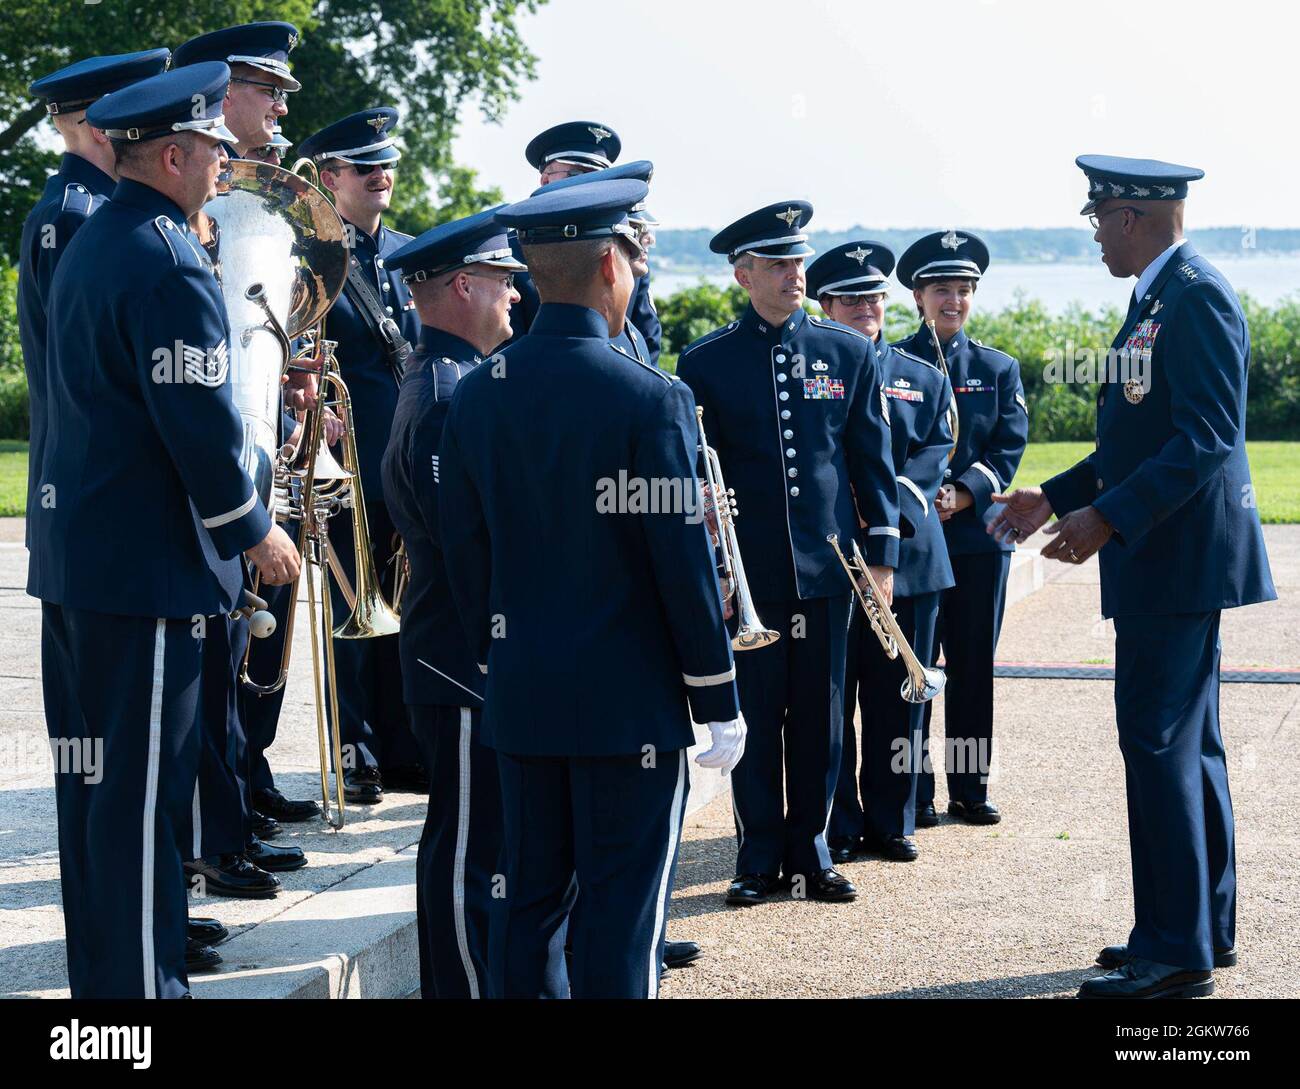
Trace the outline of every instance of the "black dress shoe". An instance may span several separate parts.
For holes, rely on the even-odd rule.
[[[1081,999],[1146,999],[1203,997],[1214,993],[1214,983],[1211,971],[1186,969],[1132,957],[1122,965],[1104,975],[1085,980],[1079,989],[1077,997]]]
[[[1097,965],[1108,970],[1113,970],[1120,967],[1130,959],[1126,944],[1118,944],[1105,947],[1098,955],[1096,959]],[[1235,948],[1213,950],[1213,968],[1226,968],[1235,966],[1238,960]]]
[[[665,941],[663,961],[665,967],[671,969],[680,968],[698,959],[702,954],[699,945],[692,941]]]
[[[999,823],[1002,815],[995,805],[988,801],[972,803],[968,803],[950,800],[948,810],[949,814],[967,823],[977,825],[989,825]]]
[[[212,918],[190,917],[187,921],[187,938],[208,946],[216,946],[229,938],[229,930],[217,920]]]
[[[851,861],[857,852],[858,846],[857,842],[853,840],[836,840],[828,842],[828,848],[832,864],[842,864]]]
[[[881,837],[863,837],[863,848],[870,853],[890,860],[911,862],[917,859],[919,852],[915,842],[907,836],[892,833]]]
[[[204,894],[241,898],[274,898],[279,890],[280,882],[271,874],[260,869],[241,854],[237,855],[222,855],[212,862],[202,859],[184,862],[184,870],[190,879],[189,886],[194,889],[193,877],[202,877]]]
[[[378,768],[368,766],[344,772],[344,795],[347,802],[364,805],[377,804],[383,800],[383,782]]]
[[[805,889],[806,899],[822,902],[847,902],[855,899],[857,895],[856,889],[849,880],[832,868],[826,868],[810,878]]]
[[[260,839],[269,840],[277,837],[281,830],[279,822],[272,818],[254,811],[251,820],[251,830],[253,835]]]
[[[278,789],[268,788],[253,792],[253,803],[254,809],[265,816],[287,823],[292,823],[310,820],[320,816],[321,811],[318,803],[310,800],[289,800]]]
[[[285,846],[266,843],[255,836],[245,851],[245,857],[257,867],[268,872],[285,872],[297,870],[307,865],[307,860],[302,849],[296,846]]]
[[[223,962],[223,958],[213,948],[193,938],[187,938],[185,953],[185,966],[187,974],[194,974],[214,970]]]
[[[425,769],[419,764],[385,767],[382,774],[387,789],[428,795],[430,788],[430,779]]]
[[[728,905],[745,906],[763,903],[779,888],[780,883],[777,875],[759,874],[739,874],[731,881],[724,900]]]
[[[939,818],[934,803],[931,802],[917,807],[915,818],[915,825],[919,828],[928,828],[938,826]]]

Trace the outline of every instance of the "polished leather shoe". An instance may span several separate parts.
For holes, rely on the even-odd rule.
[[[428,795],[430,788],[430,779],[424,768],[417,764],[386,767],[383,772],[383,779],[387,789]]]
[[[364,805],[377,804],[383,800],[383,781],[378,768],[368,766],[344,772],[344,795],[347,802]]]
[[[277,788],[268,788],[255,791],[253,795],[253,808],[263,815],[285,823],[302,822],[320,817],[321,810],[318,803],[310,800],[289,800]]]
[[[854,857],[858,850],[858,843],[853,840],[836,840],[828,842],[828,848],[832,864],[842,864],[851,861]]]
[[[938,826],[939,818],[934,803],[931,802],[923,805],[918,805],[915,817],[915,825],[919,828],[928,828]]]
[[[680,968],[698,959],[702,954],[699,945],[692,941],[665,941],[663,963],[666,968],[671,969]]]
[[[907,836],[892,833],[879,838],[863,837],[863,848],[870,853],[890,860],[911,862],[917,859],[919,852],[915,842]]]
[[[194,974],[214,970],[223,962],[223,958],[213,948],[193,938],[187,938],[185,953],[185,967],[187,974]]]
[[[245,857],[256,866],[268,872],[285,872],[297,870],[307,865],[307,860],[302,849],[296,846],[285,846],[266,843],[255,836],[245,851]]]
[[[805,891],[806,899],[822,902],[846,902],[855,899],[857,895],[856,889],[849,880],[832,868],[828,868],[815,875],[808,881]]]
[[[253,835],[260,839],[269,840],[277,837],[281,830],[279,822],[272,818],[254,811],[251,820],[251,830]]]
[[[1145,999],[1202,997],[1214,994],[1214,983],[1211,970],[1193,970],[1162,964],[1132,956],[1124,964],[1104,975],[1085,980],[1079,989],[1077,997],[1081,999]]]
[[[271,874],[260,869],[241,854],[219,855],[214,863],[201,859],[184,862],[184,869],[189,878],[188,884],[191,889],[195,888],[194,877],[201,877],[203,881],[202,890],[205,894],[239,898],[274,898],[280,889],[280,882]]]
[[[189,917],[187,921],[187,938],[208,946],[216,946],[229,938],[229,930],[216,919],[200,917]]]
[[[1120,967],[1130,959],[1126,943],[1104,947],[1096,958],[1097,965],[1108,970],[1113,970]],[[1235,966],[1238,960],[1235,948],[1213,950],[1213,968],[1226,968]]]
[[[725,902],[730,905],[745,906],[763,903],[780,887],[780,881],[776,875],[758,874],[738,874],[731,882],[726,893]]]
[[[989,825],[999,823],[1002,815],[995,805],[988,801],[972,803],[968,803],[950,800],[948,810],[949,814],[967,823],[977,825]]]

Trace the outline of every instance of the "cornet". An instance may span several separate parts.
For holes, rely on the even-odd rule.
[[[852,560],[847,559],[840,547],[837,534],[829,534],[827,539],[848,576],[865,614],[887,657],[893,661],[901,652],[908,674],[900,689],[900,696],[909,703],[923,703],[932,699],[942,691],[946,682],[946,674],[938,668],[924,667],[914,653],[891,610],[883,602],[883,596],[866,562],[856,541],[852,541]],[[867,583],[866,590],[861,584],[863,580]]]

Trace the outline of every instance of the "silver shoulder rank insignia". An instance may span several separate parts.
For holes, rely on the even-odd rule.
[[[1150,192],[1149,188],[1144,187],[1134,186],[1131,194],[1135,197],[1142,198],[1149,196]]]
[[[845,256],[856,260],[861,267],[866,257],[870,255],[873,250],[859,246],[853,250],[846,251]]]
[[[370,119],[365,123],[373,127],[377,133],[382,129],[386,121],[385,117],[380,115]]]
[[[1134,378],[1130,378],[1124,382],[1123,388],[1124,394],[1129,403],[1136,405],[1142,401],[1145,395],[1141,380]]]
[[[1176,191],[1173,187],[1165,186],[1155,186],[1155,191],[1163,197],[1172,197]]]
[[[1158,299],[1152,304],[1150,311],[1151,316],[1156,314],[1163,308],[1163,302]]]
[[[943,248],[955,251],[969,240],[959,236],[954,230],[949,230],[940,240]]]
[[[1185,263],[1180,266],[1179,271],[1183,276],[1189,280],[1193,280],[1197,279],[1199,274],[1193,267],[1186,263]]]
[[[588,126],[588,130],[593,136],[597,143],[599,143],[610,137],[612,133],[599,126]]]
[[[224,339],[209,351],[181,343],[185,379],[208,388],[217,388],[224,384],[229,366],[227,343]]]
[[[802,214],[801,210],[795,209],[792,207],[788,207],[785,211],[780,213],[776,213],[776,218],[786,221],[787,227],[793,227],[794,223],[800,219]]]

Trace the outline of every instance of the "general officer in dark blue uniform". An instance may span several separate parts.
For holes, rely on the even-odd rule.
[[[382,216],[390,204],[399,154],[392,132],[400,117],[396,108],[378,107],[351,114],[303,141],[299,151],[319,165],[322,185],[330,191],[355,243],[348,281],[328,316],[326,331],[336,342],[342,376],[349,389],[373,563],[386,596],[391,601],[398,541],[385,499],[381,467],[396,408],[400,382],[420,329],[413,298],[398,272],[386,266],[387,258],[412,238],[382,225]],[[384,788],[426,791],[429,784],[406,720],[397,636],[334,640],[346,798],[355,803],[372,804],[382,799]],[[355,587],[354,548],[350,520],[337,518],[331,521],[331,543]],[[351,611],[335,581],[332,586],[336,616],[346,617]]]
[[[970,232],[951,230],[929,234],[910,245],[899,260],[897,276],[904,288],[911,288],[923,323],[915,334],[895,345],[938,366],[935,335],[942,345],[943,361],[956,397],[959,418],[957,442],[937,503],[956,584],[942,593],[933,661],[941,644],[946,668],[944,767],[947,773],[949,813],[970,824],[991,824],[1001,820],[999,809],[988,800],[988,774],[992,758],[993,700],[993,659],[1002,621],[1012,542],[998,542],[985,533],[985,521],[992,495],[1003,490],[1013,478],[1027,442],[1028,418],[1017,359],[969,338],[963,328],[971,310],[976,285],[990,263],[986,245]],[[919,775],[917,825],[935,825],[933,761],[939,758],[930,753]],[[927,703],[925,719],[926,752],[932,707]],[[934,334],[924,322],[934,321]]]
[[[833,869],[824,836],[839,768],[843,723],[842,693],[851,589],[826,537],[861,540],[866,559],[889,594],[899,553],[899,506],[890,452],[890,434],[874,344],[852,329],[808,315],[804,310],[806,227],[813,210],[806,201],[789,201],[759,209],[725,228],[709,243],[712,251],[726,255],[751,300],[739,319],[693,343],[679,358],[677,371],[704,410],[705,429],[738,504],[737,532],[752,594],[761,620],[781,635],[776,643],[743,652],[737,659],[739,696],[750,730],[746,759],[734,776],[733,793],[739,852],[727,903],[752,905],[769,897],[783,872],[798,896],[834,902],[857,895],[851,883]]]
[[[198,758],[197,706],[203,635],[242,600],[241,551],[250,557],[270,584],[286,582],[297,574],[297,551],[268,517],[239,461],[243,433],[226,385],[229,329],[218,289],[185,222],[212,194],[226,157],[219,141],[229,138],[219,112],[230,71],[222,63],[154,76],[105,97],[88,109],[86,121],[112,139],[119,182],[110,200],[77,232],[55,274],[49,304],[48,426],[41,471],[57,499],[33,529],[32,547],[41,560],[30,592],[43,600],[43,666],[49,734],[62,753],[102,744],[102,778],[93,782],[59,764],[56,780],[69,976],[73,997],[182,997],[188,993],[185,967],[186,901],[179,831],[192,806]],[[196,118],[195,101],[212,104]]]
[[[663,927],[687,793],[686,750],[694,741],[691,719],[709,723],[715,746],[698,761],[728,770],[744,751],[731,654],[695,470],[698,430],[693,399],[685,385],[647,365],[632,364],[609,343],[622,324],[634,280],[631,258],[638,248],[626,211],[646,196],[644,183],[616,179],[538,196],[498,212],[501,223],[516,230],[543,302],[529,337],[463,377],[451,402],[440,451],[440,520],[448,578],[478,669],[487,677],[483,740],[498,752],[506,829],[506,916],[498,943],[500,994],[509,997],[567,993],[562,945],[575,874],[585,906],[569,932],[573,953],[569,982],[574,997],[651,997],[657,994]]]
[[[1126,943],[1104,948],[1097,961],[1111,972],[1083,983],[1080,998],[1144,998],[1212,994],[1212,968],[1235,965],[1236,886],[1234,824],[1219,717],[1220,610],[1276,599],[1247,461],[1245,425],[1250,338],[1244,314],[1229,283],[1182,235],[1187,184],[1204,176],[1200,169],[1155,161],[1086,154],[1077,160],[1089,180],[1089,198],[1085,206],[1111,275],[1138,278],[1124,324],[1113,342],[1099,394],[1096,449],[1085,460],[1038,488],[1018,489],[989,529],[995,536],[1027,536],[1057,515],[1044,556],[1078,564],[1100,551],[1102,613],[1116,622],[1116,722],[1125,765],[1136,921]]]
[[[935,366],[885,342],[882,331],[888,277],[895,265],[894,253],[877,240],[856,240],[837,247],[820,256],[808,269],[808,293],[817,299],[827,316],[869,337],[876,344],[884,392],[889,399],[891,443],[901,512],[916,532],[901,543],[892,604],[901,630],[923,666],[929,666],[941,591],[954,584],[935,501],[953,448],[950,414],[954,397],[946,375]],[[855,600],[849,634],[844,701],[844,750],[827,837],[834,862],[848,861],[860,848],[896,860],[913,861],[918,853],[912,838],[925,704],[906,701],[898,693],[908,674],[901,658],[889,660]],[[854,721],[856,693],[861,694],[862,766],[858,776]]]
[[[417,896],[422,998],[488,998],[489,927],[505,903],[492,887],[502,872],[502,814],[496,754],[480,740],[484,683],[459,622],[444,565],[439,525],[439,445],[450,400],[457,383],[509,335],[509,305],[518,298],[512,278],[523,266],[513,258],[506,230],[489,210],[427,231],[388,257],[387,267],[401,272],[413,295],[422,324],[419,347],[408,362],[383,467],[384,491],[391,514],[405,544],[411,572],[402,603],[401,653],[404,697],[412,729],[430,778],[430,800],[417,858]]]
[[[540,187],[585,176],[610,169],[621,153],[621,141],[617,133],[599,122],[573,121],[554,126],[537,135],[527,146],[525,155],[530,165],[538,171]],[[637,271],[636,287],[629,302],[627,318],[645,342],[651,364],[657,366],[662,339],[662,328],[651,296],[648,260],[643,260],[644,271]],[[526,271],[516,280],[522,298],[512,309],[512,342],[526,334],[539,306],[538,294]],[[652,165],[644,161],[615,168],[614,177],[641,177],[641,168],[650,168],[642,180],[649,182]],[[636,209],[628,217],[635,226],[639,222]],[[520,249],[515,243],[516,257]]]

